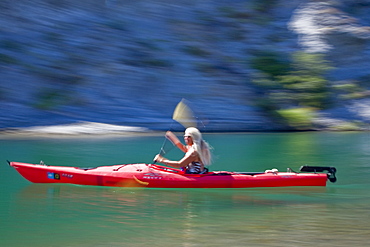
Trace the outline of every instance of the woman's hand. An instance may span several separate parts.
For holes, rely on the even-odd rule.
[[[174,145],[178,145],[176,144],[180,143],[179,139],[177,138],[175,134],[174,135],[171,131],[167,131],[165,137],[166,135],[166,138],[170,140]]]
[[[153,161],[156,162],[160,162],[160,164],[163,160],[164,159],[163,156],[162,156],[159,154],[157,154],[154,159]]]
[[[187,152],[187,149],[180,141],[176,136],[176,135],[171,132],[172,131],[167,131],[165,137],[166,135],[166,138],[170,140],[173,144],[174,145],[178,147],[179,149],[185,153]]]

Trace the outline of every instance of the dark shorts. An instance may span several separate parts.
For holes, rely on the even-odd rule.
[[[197,172],[192,172],[186,169],[185,172],[185,174],[204,174],[208,173],[208,169],[206,168],[204,168],[203,171]]]

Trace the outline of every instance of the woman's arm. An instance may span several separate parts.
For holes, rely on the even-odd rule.
[[[191,152],[186,153],[184,157],[179,161],[172,161],[167,159],[160,155],[159,154],[155,156],[154,161],[177,168],[185,167],[186,166],[192,162],[196,160],[197,156],[196,154],[197,154],[195,150],[194,150]]]
[[[170,131],[167,131],[165,136],[176,146],[182,151],[185,153],[187,152],[186,146],[182,144],[178,138]]]

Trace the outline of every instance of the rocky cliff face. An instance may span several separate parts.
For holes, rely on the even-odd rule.
[[[360,77],[369,75],[366,68],[368,68],[370,64],[369,42],[370,38],[370,20],[365,11],[369,10],[370,5],[370,1],[316,1],[300,5],[294,12],[289,27],[292,31],[298,34],[298,41],[301,47],[309,52],[316,52],[325,53],[336,68],[330,75],[333,80],[356,79]]]
[[[256,72],[251,65],[251,61],[260,51],[276,51],[287,56],[297,51],[323,53],[332,64],[333,68],[327,76],[333,95],[333,103],[329,109],[321,110],[314,122],[316,128],[324,128],[350,122],[370,123],[370,102],[368,95],[370,84],[370,41],[370,20],[368,14],[370,10],[370,0],[348,1],[245,0],[235,1],[144,1],[97,0],[93,1],[45,0],[19,1],[1,1],[0,26],[0,128],[60,124],[85,121],[141,126],[153,129],[168,129],[174,107],[183,98],[188,99],[197,116],[206,124],[209,131],[255,131],[287,129],[285,125],[277,122],[255,104],[256,97],[264,97],[251,82],[251,76]]]

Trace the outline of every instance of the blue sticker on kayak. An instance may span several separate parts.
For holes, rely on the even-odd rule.
[[[48,172],[47,173],[47,177],[50,179],[55,179],[59,180],[60,179],[60,175],[58,173]]]

